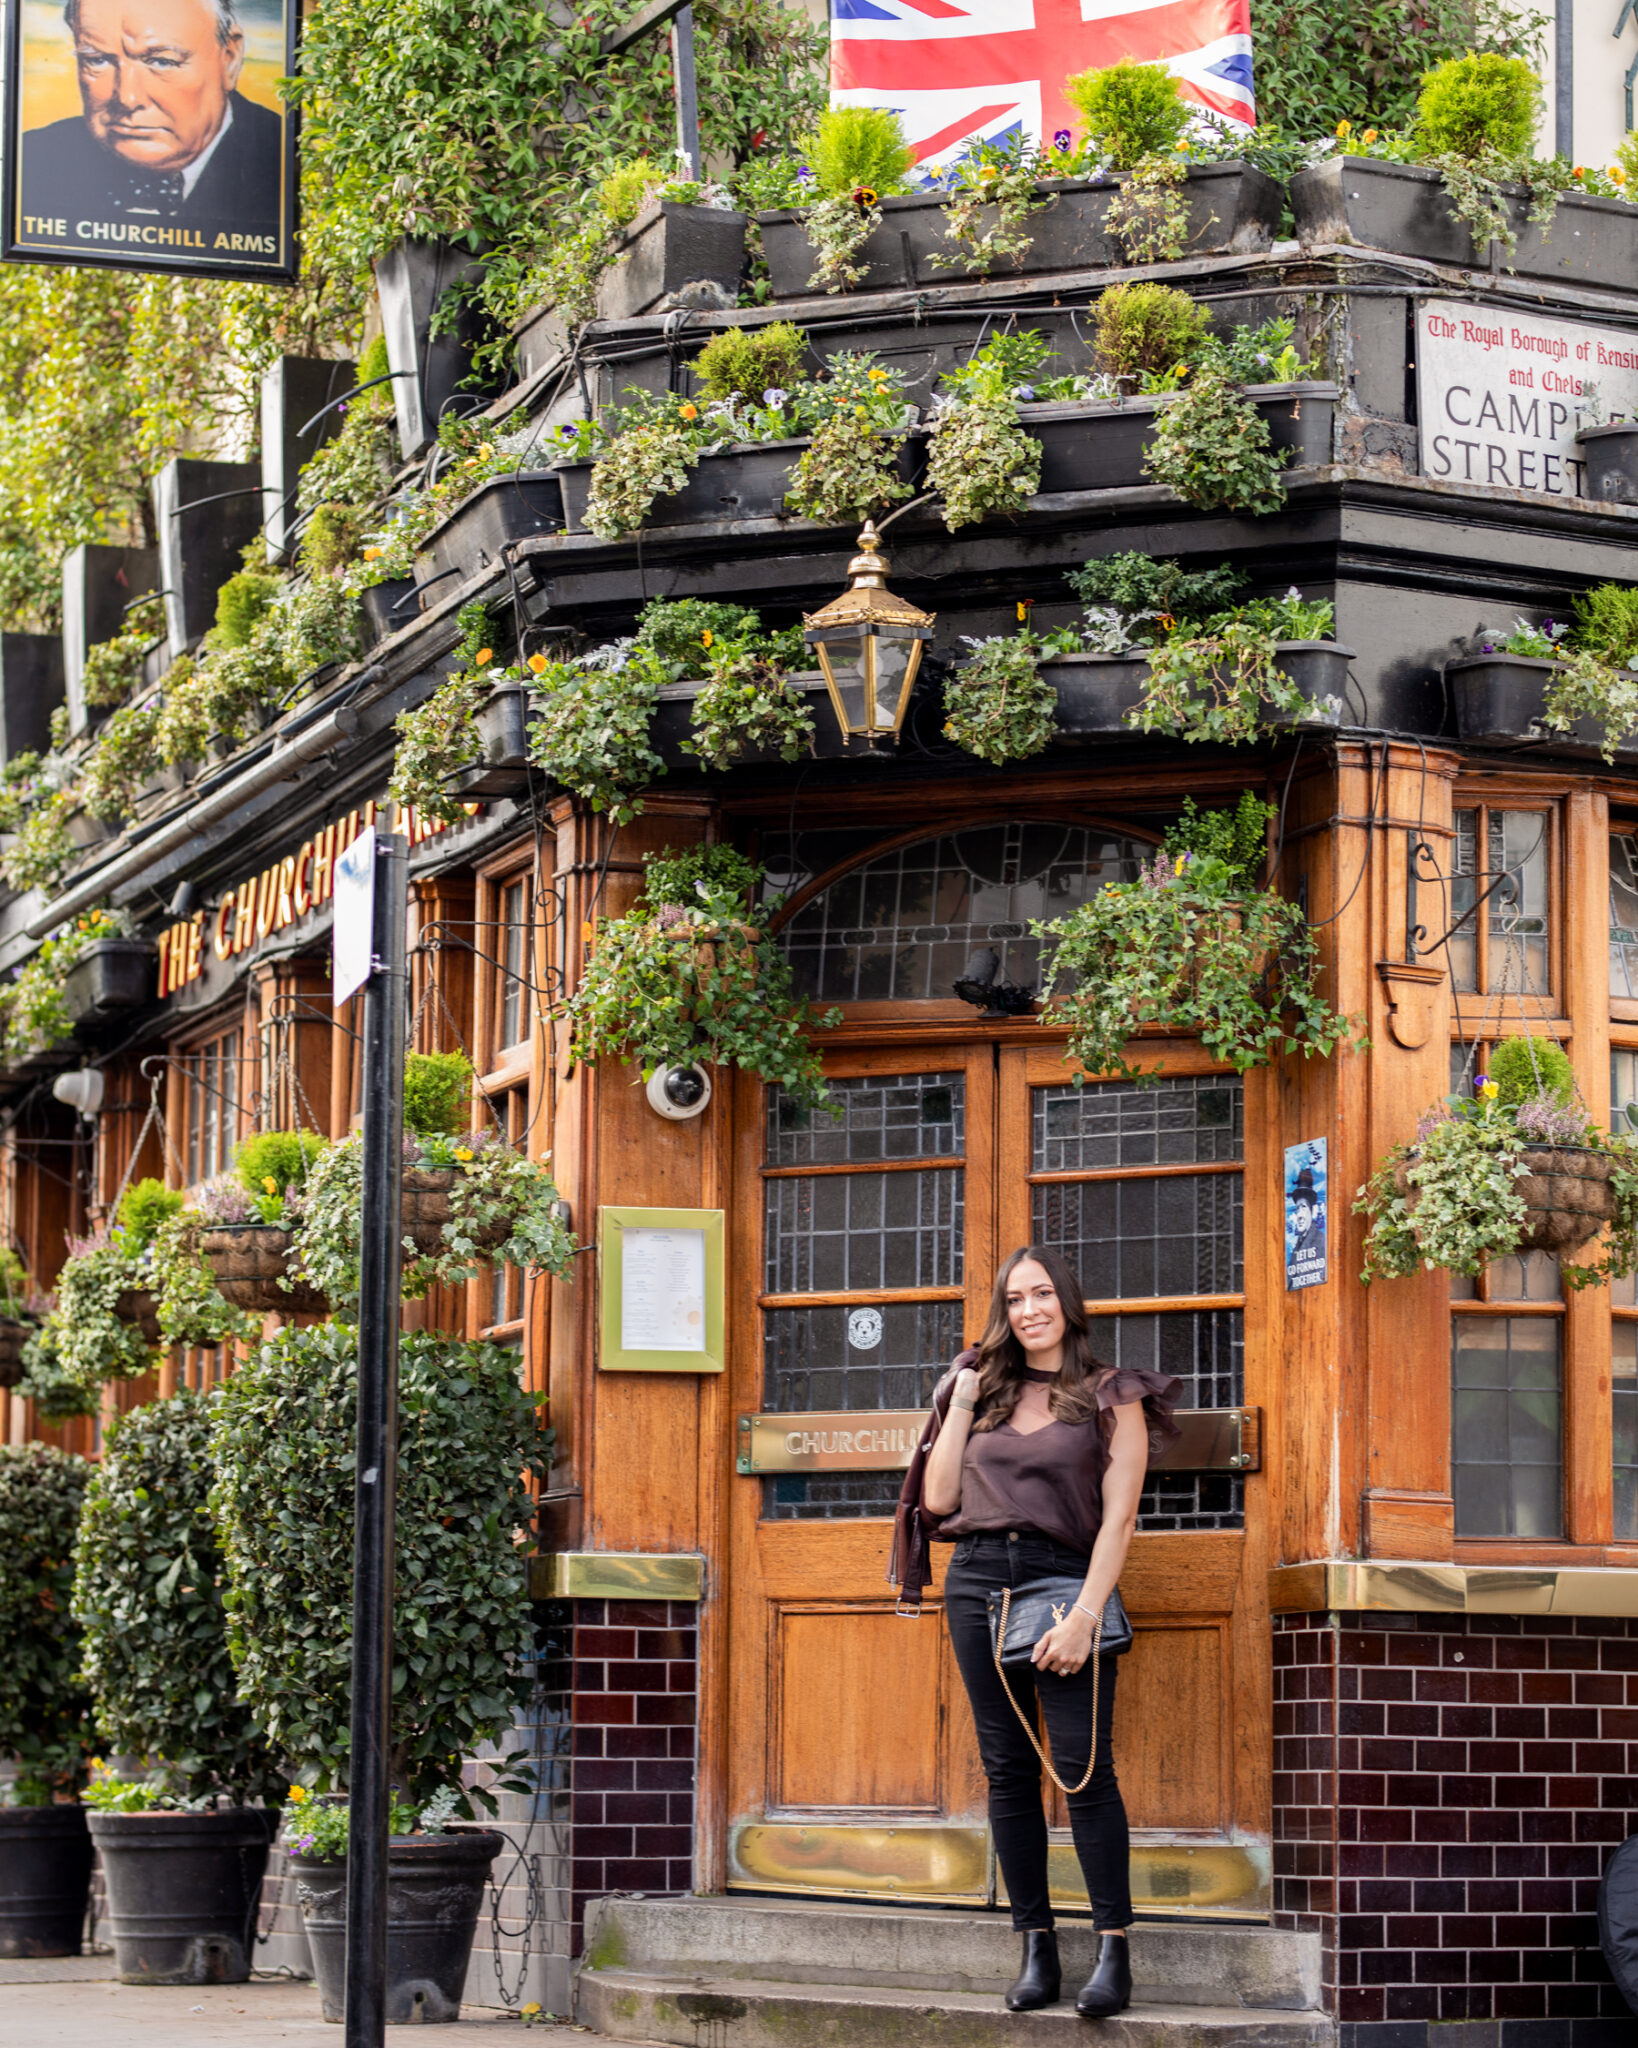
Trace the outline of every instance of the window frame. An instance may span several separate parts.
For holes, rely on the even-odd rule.
[[[1447,920],[1451,939],[1471,925],[1474,949],[1476,988],[1458,991],[1452,971],[1450,981],[1454,1026],[1465,1002],[1485,1006],[1502,1003],[1501,1017],[1510,1003],[1522,1017],[1532,1005],[1542,1021],[1565,1021],[1565,830],[1563,793],[1504,788],[1471,795],[1458,788],[1452,809],[1451,874],[1446,886],[1446,903],[1453,903],[1455,881],[1454,866],[1461,814],[1474,814],[1477,820],[1476,853],[1487,862],[1490,814],[1506,812],[1538,813],[1547,817],[1547,991],[1500,991],[1491,987],[1490,902],[1468,912],[1458,922],[1452,910]],[[1481,1033],[1489,1019],[1487,1007],[1476,1021]]]
[[[472,1108],[473,1129],[491,1127],[498,1112],[508,1141],[527,1150],[532,1127],[540,1114],[540,1091],[549,1085],[538,998],[541,979],[544,930],[538,914],[537,851],[533,840],[513,846],[476,870],[474,911],[475,987],[473,1031],[476,1077]],[[522,1345],[529,1326],[533,1297],[546,1295],[544,1287],[531,1288],[529,1275],[503,1264],[490,1267],[469,1284],[468,1313],[472,1336],[501,1344]],[[498,1043],[508,969],[506,939],[510,926],[502,921],[508,891],[520,886],[524,889],[526,981],[524,985],[527,1027],[522,1038],[505,1046]],[[500,1320],[494,1320],[497,1288],[505,1290]],[[536,1061],[537,1043],[542,1045],[542,1061]]]

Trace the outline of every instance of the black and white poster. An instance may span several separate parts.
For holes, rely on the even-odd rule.
[[[5,258],[282,281],[295,276],[295,114],[278,100],[277,80],[294,70],[297,0],[31,0],[7,0]]]
[[[1324,1284],[1328,1277],[1327,1140],[1321,1139],[1286,1148],[1284,1155],[1286,1290],[1293,1291]]]

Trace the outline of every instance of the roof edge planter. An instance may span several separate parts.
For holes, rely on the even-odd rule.
[[[1289,192],[1298,238],[1306,245],[1354,245],[1466,268],[1491,268],[1492,247],[1478,248],[1469,230],[1455,215],[1438,169],[1357,156],[1339,156],[1294,175]],[[1527,220],[1529,196],[1524,187],[1504,184],[1510,223],[1518,240],[1510,270],[1520,276],[1629,292],[1638,289],[1638,207],[1624,201],[1571,193],[1562,194],[1547,228],[1536,227]]]
[[[508,681],[495,685],[473,713],[473,727],[478,749],[477,757],[451,777],[447,787],[462,801],[501,797],[515,794],[528,786],[530,767],[529,749],[530,693],[522,682]]]
[[[421,456],[434,439],[446,404],[471,375],[473,354],[484,338],[483,321],[470,302],[463,303],[454,326],[434,336],[432,326],[441,301],[451,288],[481,278],[484,263],[462,246],[446,240],[411,238],[398,243],[375,263],[374,272],[390,369],[400,451],[405,461]]]
[[[118,1979],[127,1984],[223,1984],[249,1981],[263,1876],[277,1813],[267,1808],[242,1807],[200,1812],[92,1812],[88,1824],[104,1870]]]
[[[1458,736],[1465,741],[1498,743],[1531,741],[1543,737],[1540,728],[1548,690],[1561,664],[1554,659],[1496,651],[1448,663],[1445,674]]]
[[[683,490],[653,499],[644,528],[709,521],[795,519],[785,505],[799,461],[812,444],[809,436],[785,440],[738,444],[699,457]],[[561,464],[555,473],[562,481],[563,499],[570,532],[587,533],[585,519],[595,460]],[[926,459],[926,435],[910,430],[901,439],[897,463],[899,478],[914,487]]]
[[[435,1836],[394,1837],[389,1841],[385,2018],[388,2025],[458,2021],[480,1911],[494,1859],[506,1845],[504,1837],[492,1830],[472,1828]],[[336,2022],[344,2018],[347,1860],[321,1861],[293,1852],[290,1858],[325,2021]]]
[[[1086,402],[1022,403],[1018,408],[1019,420],[1043,448],[1039,491],[1043,494],[1143,486],[1152,482],[1144,463],[1158,414],[1175,399],[1168,394],[1111,404]],[[1329,381],[1312,380],[1292,384],[1247,386],[1244,393],[1267,423],[1273,449],[1288,451],[1290,468],[1316,468],[1332,461],[1333,423],[1341,386]]]
[[[39,1806],[0,1807],[0,1958],[39,1958],[80,1955],[94,1858],[84,1807],[62,1803]]]
[[[729,307],[736,303],[744,264],[748,218],[743,212],[656,198],[633,219],[614,258],[598,283],[595,317],[608,320],[631,319],[662,306],[662,302],[696,285],[716,286]]]
[[[146,940],[116,937],[95,941],[69,969],[63,980],[63,1003],[74,1024],[93,1023],[110,1016],[144,1007],[154,1000],[157,977],[157,949]]]
[[[1306,700],[1306,708],[1287,712],[1270,709],[1265,720],[1272,728],[1285,730],[1334,729],[1343,723],[1349,667],[1356,657],[1355,649],[1327,640],[1292,640],[1275,642],[1275,666]]]
[[[1139,649],[1121,655],[1086,654],[1046,657],[1038,664],[1041,676],[1051,684],[1057,700],[1055,719],[1058,737],[1072,742],[1134,736],[1130,716],[1143,703],[1149,676],[1148,651]]]
[[[538,470],[491,478],[431,530],[415,556],[419,581],[426,583],[455,575],[468,576],[501,560],[508,544],[564,529],[564,491],[558,470]]]
[[[864,272],[853,292],[885,291],[1004,277],[1123,267],[1126,258],[1104,225],[1110,205],[1127,174],[1111,172],[1097,179],[1045,180],[1035,190],[1044,204],[1028,218],[1029,247],[1020,262],[971,267],[957,260],[944,267],[934,257],[959,257],[960,245],[948,240],[945,213],[951,194],[938,192],[880,199],[882,222],[851,259]],[[1190,257],[1257,253],[1270,248],[1278,226],[1283,194],[1273,179],[1242,161],[1197,166],[1183,180],[1187,212],[1184,254]],[[775,300],[809,299],[821,293],[811,282],[820,258],[807,233],[804,208],[758,212]],[[979,232],[994,226],[994,208],[980,209]]]
[[[1585,466],[1583,497],[1592,500],[1625,504],[1638,503],[1638,421],[1629,420],[1582,428],[1574,437],[1582,451]]]
[[[366,646],[372,647],[409,624],[418,616],[417,583],[414,578],[393,578],[364,588],[360,594]]]

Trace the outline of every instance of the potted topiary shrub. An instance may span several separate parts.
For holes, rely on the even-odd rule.
[[[1133,882],[1107,885],[1067,918],[1031,927],[1051,948],[1044,970],[1041,1023],[1068,1034],[1066,1056],[1087,1073],[1142,1082],[1159,1078],[1160,1066],[1142,1070],[1129,1060],[1125,1047],[1145,1027],[1196,1035],[1208,1054],[1244,1073],[1289,1052],[1326,1056],[1360,1035],[1317,992],[1317,944],[1301,907],[1256,884],[1264,862],[1268,806],[1248,790],[1236,811],[1198,814],[1191,799],[1152,862]]]
[[[403,1337],[400,1359],[396,1593],[390,1765],[399,1828],[406,1806],[422,1826],[391,1841],[387,2013],[389,2023],[456,2019],[485,1881],[503,1837],[486,1829],[450,1830],[451,1816],[495,1807],[488,1786],[462,1787],[462,1762],[490,1742],[503,1749],[530,1688],[531,1625],[522,1537],[533,1527],[530,1481],[544,1477],[550,1440],[509,1350],[416,1331]],[[286,1837],[327,2019],[342,2016],[346,1811],[316,1811],[313,1796],[341,1792],[347,1783],[351,1616],[352,1451],[356,1424],[356,1330],[334,1323],[282,1331],[245,1363],[215,1398],[213,1506],[228,1574],[229,1637],[242,1700],[299,1783],[286,1812]],[[516,1770],[523,1757],[507,1754],[485,1774],[496,1789],[534,1789]]]
[[[817,1015],[794,994],[788,961],[752,917],[763,870],[732,848],[700,846],[648,857],[642,894],[630,912],[601,923],[568,1008],[573,1059],[630,1061],[644,1080],[657,1068],[726,1064],[755,1074],[812,1107],[827,1099],[819,1055],[808,1034],[838,1021],[838,1011]]]
[[[1562,1262],[1564,1283],[1574,1289],[1629,1276],[1638,1266],[1638,1151],[1630,1139],[1600,1133],[1576,1098],[1575,1074],[1561,1047],[1548,1040],[1517,1036],[1499,1044],[1488,1069],[1421,1117],[1414,1139],[1391,1150],[1358,1196],[1355,1210],[1369,1218],[1364,1279],[1407,1276],[1425,1267],[1476,1276],[1490,1260],[1541,1250],[1560,1256],[1583,1249],[1607,1230],[1600,1256],[1590,1262]]]
[[[290,1251],[309,1169],[324,1147],[324,1139],[309,1130],[255,1133],[239,1147],[231,1175],[212,1183],[201,1193],[197,1249],[211,1271],[217,1291],[235,1307],[252,1314],[324,1314],[329,1304],[322,1294],[293,1276],[289,1269]]]
[[[77,1955],[81,1949],[92,1867],[92,1846],[79,1798],[92,1739],[90,1698],[81,1678],[79,1632],[70,1609],[74,1539],[90,1467],[83,1459],[36,1442],[0,1446],[0,1543],[7,1563],[0,1580],[0,1751],[16,1772],[0,1804],[0,1957]]]
[[[141,1778],[99,1771],[84,1794],[107,1888],[109,1923],[120,1981],[127,1983],[239,1983],[250,1977],[261,1886],[277,1812],[257,1803],[283,1791],[285,1780],[238,1694],[228,1649],[222,1561],[210,1515],[212,1398],[185,1391],[132,1410],[113,1426],[86,1496],[75,1554],[73,1602],[98,1728],[112,1751],[148,1766]]]

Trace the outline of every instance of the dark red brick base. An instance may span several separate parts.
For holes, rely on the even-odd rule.
[[[697,1738],[697,1608],[686,1602],[580,1601],[556,1608],[561,1691],[552,1704],[567,1726],[569,1755],[570,1881],[574,1946],[577,1951],[585,1901],[612,1891],[676,1893],[692,1890]]]
[[[1340,2048],[1633,2048],[1638,2026],[1603,1965],[1595,1921],[1598,1881],[1611,1850],[1638,1827],[1638,1624],[1626,1620],[1312,1614],[1274,1619],[1274,1921],[1323,1936],[1327,2003],[1340,2022]]]

